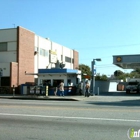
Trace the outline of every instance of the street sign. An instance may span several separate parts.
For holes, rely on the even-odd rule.
[[[85,80],[86,79],[90,79],[92,77],[89,75],[84,75]]]
[[[94,69],[94,76],[96,76],[96,69]]]

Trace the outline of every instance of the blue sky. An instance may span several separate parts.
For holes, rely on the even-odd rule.
[[[17,26],[21,26],[28,29],[45,38],[49,38],[54,42],[61,44],[69,48],[77,50],[79,53],[79,64],[85,64],[91,67],[91,61],[95,58],[101,58],[102,61],[96,63],[97,73],[109,75],[113,74],[115,70],[119,69],[125,72],[129,72],[131,70],[124,70],[117,67],[113,65],[113,55],[138,54],[140,53],[140,15],[140,0],[0,0],[1,6],[0,10],[1,16],[0,28],[12,28]]]

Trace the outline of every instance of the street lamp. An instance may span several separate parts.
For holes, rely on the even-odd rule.
[[[101,61],[101,59],[100,58],[96,58],[95,60],[94,58],[92,62],[91,62],[92,76],[92,83],[93,85],[92,90],[94,96],[95,94],[95,90],[94,92],[95,88],[95,79],[96,69],[94,68],[95,62],[96,61]]]

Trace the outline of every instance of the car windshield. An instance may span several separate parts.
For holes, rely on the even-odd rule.
[[[128,85],[137,85],[139,83],[137,82],[129,82]]]

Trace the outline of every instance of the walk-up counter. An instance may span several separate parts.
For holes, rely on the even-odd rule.
[[[38,85],[47,86],[48,86],[48,95],[54,95],[54,93],[58,87],[61,81],[65,82],[64,83],[65,95],[76,95],[76,88],[77,84],[81,81],[81,71],[74,69],[58,69],[54,68],[52,69],[39,69],[38,72]],[[57,92],[57,95],[59,95],[59,89]]]

